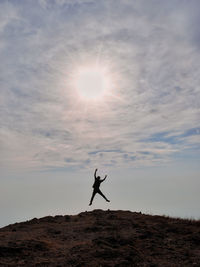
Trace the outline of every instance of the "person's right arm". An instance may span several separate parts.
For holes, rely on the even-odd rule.
[[[96,169],[94,173],[94,177],[96,180],[96,173],[98,169]]]

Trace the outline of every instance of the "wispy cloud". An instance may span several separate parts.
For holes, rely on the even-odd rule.
[[[119,165],[134,166],[158,164],[169,161],[174,154],[183,153],[189,147],[195,149],[200,146],[199,135],[200,119],[200,80],[199,53],[200,45],[199,17],[200,5],[198,1],[134,1],[69,1],[59,0],[55,1],[42,0],[38,1],[0,1],[0,34],[1,38],[0,51],[0,86],[1,90],[0,111],[0,129],[1,165],[5,167],[9,166],[39,169],[71,167],[76,168],[101,165],[114,166]],[[76,66],[85,62],[98,59],[110,65],[110,71],[115,76],[113,97],[108,99],[103,103],[89,106],[76,100],[69,81],[71,73]]]

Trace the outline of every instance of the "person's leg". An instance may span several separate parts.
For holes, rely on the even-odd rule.
[[[108,202],[109,202],[111,201],[107,199],[103,193],[99,190],[96,192],[98,193]]]
[[[90,205],[92,205],[93,200],[96,193],[96,191],[94,189],[93,192],[90,202],[89,206]]]

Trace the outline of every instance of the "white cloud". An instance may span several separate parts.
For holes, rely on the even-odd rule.
[[[0,133],[2,166],[9,166],[11,162],[15,166],[38,169],[42,168],[83,167],[100,165],[117,165],[136,166],[166,163],[174,153],[184,153],[184,149],[193,142],[198,146],[200,142],[197,134],[183,138],[183,134],[193,128],[199,128],[200,106],[200,79],[199,56],[197,16],[199,5],[195,0],[189,4],[182,1],[147,1],[104,1],[28,1],[17,5],[13,2],[2,1],[0,10],[4,13],[0,22],[0,32],[2,43],[0,50],[0,58],[3,63],[0,69],[1,102]],[[113,98],[104,99],[106,103],[88,106],[77,101],[69,82],[72,71],[80,64],[96,59],[99,54],[101,62],[107,62],[114,77],[115,90]],[[154,137],[161,133],[167,133],[161,139]]]

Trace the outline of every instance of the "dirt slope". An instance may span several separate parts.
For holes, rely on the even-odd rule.
[[[33,219],[27,222],[17,223],[0,229],[0,266],[61,266],[59,267],[68,266],[92,267],[99,266],[145,266],[200,266],[200,221],[182,220],[159,216],[152,216],[134,212],[126,211],[109,211],[95,210],[91,212],[84,212],[74,216],[50,216],[39,219]]]

